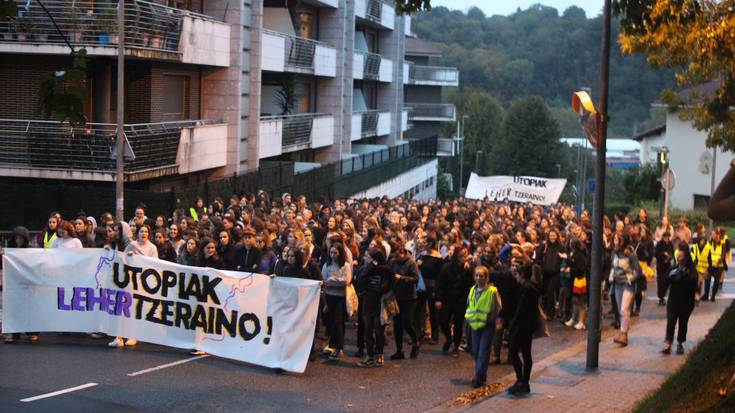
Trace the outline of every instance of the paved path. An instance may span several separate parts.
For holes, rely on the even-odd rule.
[[[664,355],[659,352],[663,343],[666,320],[665,315],[641,319],[634,324],[629,334],[629,346],[622,348],[612,342],[612,331],[604,335],[600,348],[599,371],[589,372],[585,370],[586,343],[580,343],[566,350],[539,361],[534,367],[531,383],[532,394],[518,398],[507,394],[504,389],[515,381],[515,375],[508,375],[498,381],[505,387],[493,397],[468,407],[458,407],[455,411],[478,412],[621,412],[630,411],[636,403],[650,392],[656,390],[666,378],[685,362],[686,357],[674,354]],[[735,289],[735,275],[731,272],[726,280],[725,293],[715,302],[704,302],[695,308],[689,323],[688,340],[684,347],[688,353],[696,343],[702,340],[732,300]],[[649,311],[655,303],[651,298],[647,303]]]

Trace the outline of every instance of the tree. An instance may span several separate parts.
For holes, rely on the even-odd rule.
[[[728,150],[735,150],[735,114],[731,109],[735,104],[735,13],[735,0],[614,0],[614,12],[620,16],[621,30],[619,41],[624,54],[646,53],[648,64],[655,68],[664,67],[675,68],[677,85],[684,88],[693,88],[692,92],[687,94],[663,93],[663,97],[673,110],[678,110],[681,120],[690,120],[697,129],[708,131],[707,147],[720,146]],[[712,88],[701,88],[706,83]]]
[[[558,172],[556,165],[561,163],[565,158],[560,141],[560,130],[559,126],[541,97],[533,96],[519,99],[514,102],[506,113],[502,123],[499,142],[493,146],[491,172],[497,175],[528,175],[546,177],[556,177]]]

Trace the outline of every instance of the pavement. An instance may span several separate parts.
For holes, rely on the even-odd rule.
[[[642,397],[644,388],[653,388],[684,359],[680,356],[658,356],[663,334],[664,310],[649,298],[644,305],[641,319],[636,321],[630,336],[631,344],[625,349],[617,349],[607,341],[601,345],[600,371],[592,375],[583,370],[586,333],[564,327],[558,322],[550,323],[552,336],[534,342],[533,352],[536,362],[530,397],[515,400],[500,394],[474,405],[459,405],[468,391],[473,362],[465,353],[456,359],[441,354],[441,343],[424,346],[417,360],[388,361],[383,368],[361,369],[354,364],[359,360],[348,355],[354,351],[355,326],[350,322],[347,332],[346,357],[336,365],[321,359],[308,364],[305,374],[277,374],[270,369],[210,356],[191,356],[185,351],[143,343],[134,348],[108,349],[106,339],[95,340],[85,335],[43,333],[39,342],[31,343],[25,339],[12,344],[0,344],[0,412],[208,412],[290,411],[309,412],[401,412],[465,410],[476,411],[597,411],[623,409]],[[690,340],[699,340],[727,306],[726,299],[714,303],[704,303],[696,309],[690,322]],[[502,388],[513,377],[511,365],[490,366],[489,378]],[[725,297],[733,295],[735,285],[728,280]],[[389,337],[386,355],[394,350],[393,339]],[[613,333],[606,318],[604,337]],[[627,390],[622,394],[615,385]]]
[[[690,319],[684,355],[676,355],[673,346],[671,355],[661,354],[667,317],[659,311],[649,311],[657,305],[653,296],[643,308],[643,318],[634,324],[629,333],[629,346],[622,348],[612,342],[613,332],[604,333],[599,352],[599,368],[595,371],[586,370],[586,343],[583,342],[535,363],[531,381],[531,394],[519,397],[508,395],[505,391],[515,380],[514,374],[499,379],[500,391],[483,401],[471,405],[444,409],[459,412],[475,413],[486,412],[627,412],[632,410],[641,399],[658,388],[666,378],[683,364],[692,348],[703,339],[735,297],[735,275],[731,271],[726,278],[724,292],[718,295],[716,302],[702,302],[695,309]],[[649,292],[655,283],[649,284]]]

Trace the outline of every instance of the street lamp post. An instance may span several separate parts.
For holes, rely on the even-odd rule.
[[[463,114],[457,123],[457,134],[456,139],[460,157],[459,166],[458,196],[462,196],[463,175],[463,158],[464,152],[463,148],[464,144],[464,120],[470,116]]]
[[[475,173],[479,175],[480,175],[479,162],[480,156],[482,155],[482,151],[480,150],[479,149],[476,153],[475,160]]]
[[[125,92],[124,77],[124,62],[125,58],[124,53],[124,1],[118,1],[118,37],[117,76],[117,95],[116,118],[116,147],[117,151],[116,158],[116,218],[121,222],[124,218],[124,156],[125,150],[124,142],[125,138],[124,127],[124,96]]]
[[[662,218],[668,215],[668,188],[669,184],[668,180],[669,156],[669,152],[668,147],[664,146],[660,149],[659,156],[659,160],[662,166],[661,185],[661,202],[659,210],[659,216]]]

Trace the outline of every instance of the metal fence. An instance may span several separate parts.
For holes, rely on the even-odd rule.
[[[280,120],[282,123],[282,149],[286,150],[295,146],[308,145],[311,141],[311,133],[313,126],[314,119],[321,117],[333,115],[320,113],[303,113],[298,114],[271,116],[261,116],[260,121],[267,121]]]
[[[283,38],[285,42],[285,67],[300,70],[313,70],[315,53],[317,44],[327,47],[332,47],[324,43],[315,40],[287,34],[267,29],[262,32],[275,36]]]
[[[92,123],[81,126],[73,126],[66,123],[51,121],[0,119],[0,165],[15,167],[60,170],[111,172],[115,170],[115,161],[112,157],[117,125]],[[125,134],[135,156],[134,160],[126,162],[126,172],[132,172],[175,165],[177,152],[182,129],[220,121],[205,121],[193,120],[125,125]]]
[[[368,0],[366,7],[366,17],[370,20],[376,22],[380,22],[381,18],[382,10],[382,1],[378,0]]]
[[[8,21],[0,22],[0,42],[19,42],[37,44],[65,44],[67,41],[74,46],[101,46],[116,45],[119,41],[117,33],[117,14],[118,2],[106,0],[90,2],[83,2],[72,0],[47,0],[43,2],[59,29],[57,32],[52,21],[37,2],[27,2],[23,0],[15,0],[18,6],[18,16]],[[211,17],[188,11],[165,6],[161,4],[137,0],[125,0],[125,42],[127,47],[157,50],[178,53],[179,41],[183,16],[187,15],[198,19],[219,21]]]
[[[377,127],[379,115],[379,110],[370,110],[361,113],[361,138],[369,137],[377,135]]]

